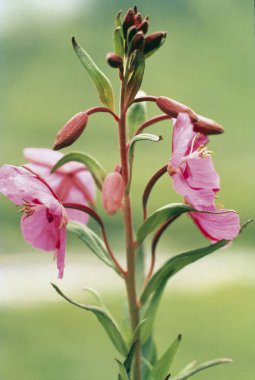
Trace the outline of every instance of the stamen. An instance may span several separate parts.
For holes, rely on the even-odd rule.
[[[209,157],[211,156],[213,152],[208,150],[206,146],[202,145],[200,145],[197,151],[199,152],[199,157],[204,158]]]
[[[194,145],[196,141],[200,135],[199,131],[194,137],[192,141],[190,152],[189,154],[191,154],[193,151]]]

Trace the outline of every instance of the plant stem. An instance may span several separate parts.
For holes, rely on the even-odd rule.
[[[123,205],[123,216],[125,232],[126,248],[126,253],[127,269],[128,273],[125,279],[128,298],[129,309],[132,331],[134,332],[139,322],[139,308],[137,304],[136,286],[135,277],[135,247],[133,233],[132,212],[129,192],[126,191],[124,196]],[[120,110],[119,133],[119,142],[122,171],[122,175],[126,186],[128,185],[129,177],[128,161],[126,145],[126,117],[125,94],[125,83],[122,81],[121,94]],[[134,380],[141,380],[140,356],[141,356],[140,342],[138,338],[137,342],[134,363],[133,374]]]

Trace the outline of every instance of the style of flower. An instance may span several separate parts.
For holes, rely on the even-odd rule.
[[[216,193],[220,190],[219,177],[213,165],[211,154],[212,152],[207,149],[208,137],[202,134],[196,133],[193,129],[193,125],[188,115],[180,112],[174,124],[172,146],[172,155],[168,165],[168,174],[172,177],[174,190],[183,196],[186,202],[196,209],[207,213],[192,212],[190,215],[203,234],[213,242],[223,239],[232,240],[237,236],[240,230],[240,223],[238,214],[234,211],[223,209],[218,209],[215,205],[215,199]]]
[[[54,251],[57,262],[58,274],[59,278],[63,278],[66,241],[66,227],[68,219],[67,212],[54,192],[45,180],[28,169],[20,167],[5,165],[0,170],[0,191],[14,203],[22,207],[20,212],[22,212],[21,225],[22,233],[26,241],[35,247],[47,251]]]
[[[53,173],[50,172],[52,168],[63,156],[62,152],[57,152],[50,149],[42,148],[26,148],[24,151],[24,157],[29,162],[26,166],[30,168],[43,177],[49,184],[54,191],[61,203],[77,203],[82,205],[93,204],[95,199],[96,189],[92,176],[85,166],[76,162],[70,162],[63,165]],[[86,224],[88,221],[88,215],[78,210],[68,209],[67,212],[69,220],[74,220]]]

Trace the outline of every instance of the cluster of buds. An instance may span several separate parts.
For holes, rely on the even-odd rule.
[[[118,14],[116,20],[116,28],[114,33],[115,51],[116,52],[107,54],[107,62],[111,67],[120,69],[120,72],[123,74],[124,61],[130,57],[131,57],[134,51],[139,51],[143,53],[145,58],[147,58],[151,55],[164,43],[166,36],[166,32],[155,32],[146,36],[149,28],[149,17],[147,16],[143,19],[142,15],[138,11],[135,5],[134,8],[130,8],[127,12],[122,21],[121,18],[121,10]]]

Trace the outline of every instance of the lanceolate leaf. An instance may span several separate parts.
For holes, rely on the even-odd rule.
[[[187,205],[179,203],[172,203],[174,204],[169,204],[160,208],[150,215],[149,216],[142,224],[139,228],[137,232],[137,239],[138,243],[142,243],[146,236],[152,232],[159,227],[162,223],[166,222],[169,218],[185,213],[193,211],[195,211],[193,208]]]
[[[132,138],[132,139],[130,142],[129,150],[128,155],[130,171],[130,175],[129,184],[130,185],[132,174],[132,168],[133,158],[135,143],[139,141],[147,141],[158,142],[162,140],[161,136],[159,136],[151,134],[139,134]]]
[[[111,316],[111,315],[101,308],[99,307],[88,305],[81,304],[74,301],[65,295],[63,293],[55,284],[51,284],[57,292],[59,294],[70,303],[76,306],[91,312],[96,316],[98,320],[104,328],[112,342],[116,348],[122,355],[126,356],[128,352],[127,346],[124,340],[116,323]]]
[[[120,26],[116,28],[114,32],[114,47],[115,53],[122,57],[124,56],[124,40],[123,36],[122,27]]]
[[[73,161],[79,162],[83,164],[87,167],[94,179],[99,189],[101,190],[102,188],[103,183],[106,176],[106,173],[104,169],[100,163],[93,157],[91,155],[79,152],[72,152],[63,156],[54,166],[51,171],[52,172],[56,171],[59,168],[63,165],[68,162]]]
[[[154,292],[164,284],[174,275],[186,266],[215,251],[226,245],[229,242],[226,240],[222,240],[203,248],[197,249],[180,254],[168,260],[152,277],[149,281],[141,297],[142,304],[144,304],[150,295]]]
[[[127,114],[127,121],[129,132],[129,136],[131,139],[133,135],[136,130],[145,122],[147,115],[147,109],[146,102],[140,102],[136,103],[133,103],[129,108]],[[147,94],[143,93],[145,92],[139,91],[138,95],[140,96],[144,96]]]
[[[88,227],[85,225],[81,223],[73,221],[69,221],[68,225],[67,226],[68,231],[72,232],[73,233],[78,237],[90,248],[92,252],[96,254],[96,256],[106,264],[111,267],[115,269],[115,267],[111,260],[104,243],[102,239],[94,232]]]
[[[128,103],[127,106],[130,106],[133,102],[136,95],[141,86],[143,78],[145,66],[145,62],[144,55],[142,51],[136,53],[136,56],[134,62],[134,70],[131,77],[128,82],[127,84],[126,95]]]
[[[142,379],[147,380],[149,380],[149,375],[151,371],[157,360],[157,358],[156,345],[151,335],[148,340],[143,344],[142,345],[141,350],[142,348]]]
[[[232,362],[232,360],[230,359],[225,358],[221,359],[218,359],[203,363],[198,366],[185,374],[175,377],[171,380],[185,380],[191,377],[199,372],[218,365],[223,364],[227,364]]]
[[[100,99],[101,99],[102,103],[112,110],[114,110],[114,99],[113,90],[110,82],[108,78],[101,71],[97,66],[92,59],[84,49],[79,46],[74,37],[73,36],[72,41],[73,47],[80,61],[90,76],[96,87],[98,91]]]
[[[129,378],[124,365],[117,359],[116,358],[117,365],[118,363],[119,371],[119,379],[122,380],[129,380]]]
[[[181,336],[180,334],[163,355],[156,363],[153,368],[150,375],[151,375],[151,379],[156,380],[164,380],[170,369],[177,351],[179,347],[181,340]]]

